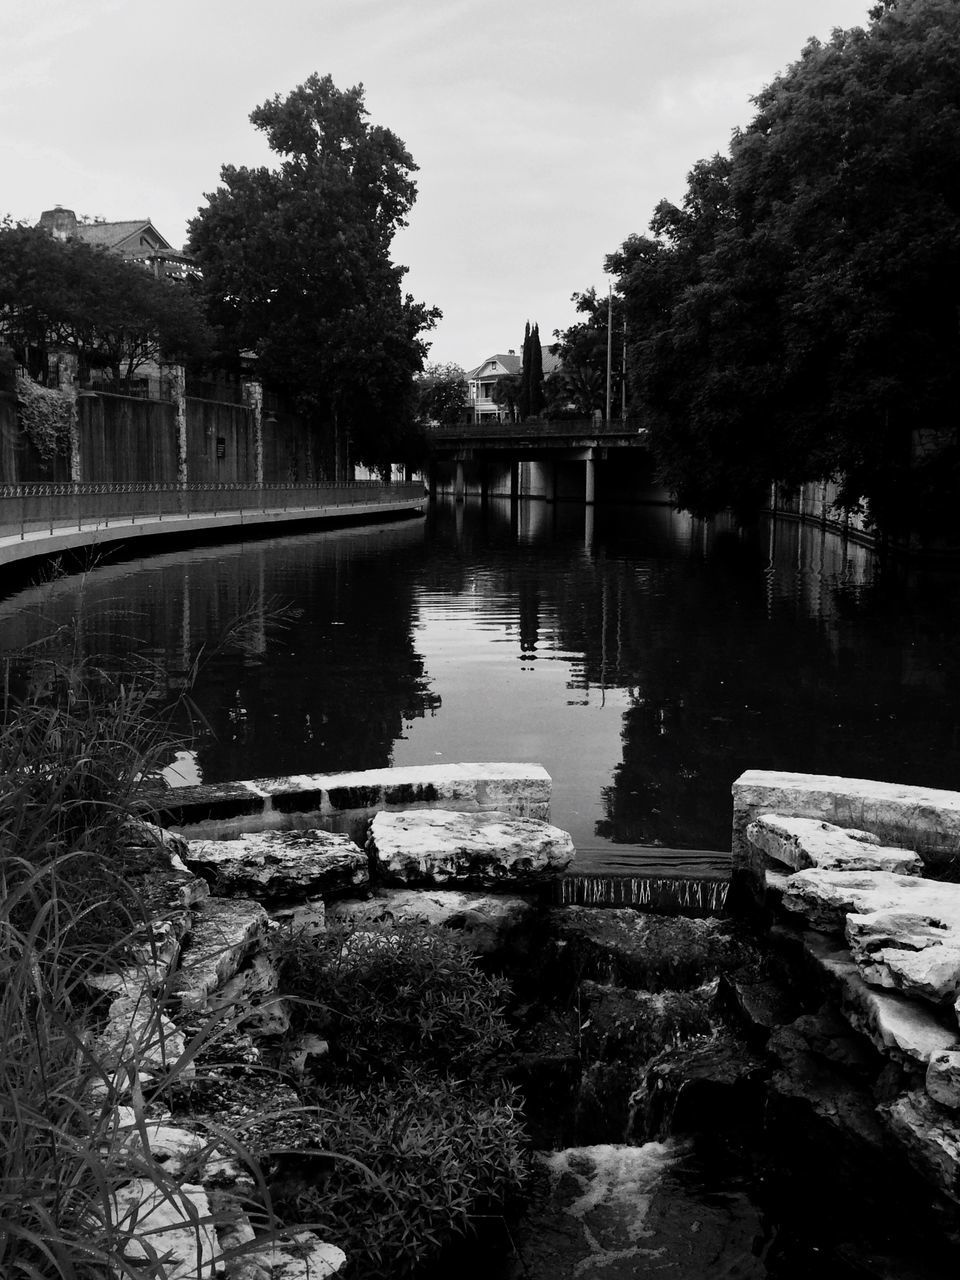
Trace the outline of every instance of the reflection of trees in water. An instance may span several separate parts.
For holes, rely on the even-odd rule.
[[[198,714],[184,732],[192,737],[204,781],[384,766],[389,764],[393,744],[407,722],[436,706],[412,639],[412,576],[404,562],[423,544],[421,527],[193,549],[140,562],[105,566],[82,582],[78,575],[14,602],[0,621],[0,652],[10,652],[59,627],[74,634],[84,655],[101,655],[108,665],[133,656],[154,662],[172,698],[182,690],[197,659],[201,659],[190,696]],[[275,599],[288,614],[277,627],[270,612]],[[241,635],[228,635],[233,622],[249,612]]]

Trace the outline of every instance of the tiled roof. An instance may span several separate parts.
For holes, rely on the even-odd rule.
[[[512,353],[500,353],[488,357],[473,369],[467,372],[466,376],[467,380],[472,380],[478,377],[481,369],[492,360],[497,361],[509,374],[518,374],[522,372],[522,358]],[[543,374],[547,375],[558,369],[561,363],[559,357],[551,353],[548,345],[541,343]]]
[[[114,248],[148,227],[160,243],[161,250],[172,248],[148,218],[133,221],[103,222],[78,225],[75,234],[77,238],[91,245],[108,248]]]

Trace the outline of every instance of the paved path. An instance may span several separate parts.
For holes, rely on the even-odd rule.
[[[112,517],[108,523],[105,519],[56,524],[51,528],[24,532],[0,526],[0,566],[52,555],[88,546],[93,547],[119,542],[128,543],[136,539],[187,535],[220,529],[225,531],[279,526],[292,522],[335,522],[348,520],[352,523],[373,517],[404,516],[423,512],[426,502],[426,497],[308,507],[202,512],[187,515]]]

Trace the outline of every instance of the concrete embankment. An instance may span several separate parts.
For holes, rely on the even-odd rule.
[[[187,515],[138,516],[82,521],[69,527],[62,525],[19,532],[0,532],[0,567],[91,549],[109,548],[148,541],[204,539],[222,534],[225,538],[250,534],[282,532],[304,525],[337,525],[378,522],[423,514],[427,499],[421,495],[387,501],[355,502],[347,504],[192,513]]]

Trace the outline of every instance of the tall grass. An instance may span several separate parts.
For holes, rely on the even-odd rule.
[[[164,712],[164,680],[145,662],[117,669],[78,655],[67,634],[58,632],[4,665],[0,726],[0,1277],[33,1280],[96,1280],[119,1275],[138,1280],[167,1277],[164,1236],[147,1237],[118,1209],[117,1189],[136,1178],[146,1179],[164,1199],[177,1203],[179,1190],[152,1155],[145,1120],[149,1103],[137,1081],[143,1064],[155,1056],[165,996],[161,990],[119,1055],[102,1053],[97,1036],[105,1015],[105,998],[90,981],[92,973],[121,972],[129,963],[132,941],[149,938],[148,911],[138,892],[137,877],[155,861],[142,826],[136,826],[136,792],[143,779],[156,773],[171,748],[171,715]],[[189,1070],[214,1025],[171,1054],[151,1086],[159,1099]],[[135,1152],[118,1125],[115,1102],[131,1101],[141,1140]],[[247,1161],[260,1187],[261,1217],[275,1229],[265,1185],[254,1160]],[[193,1223],[199,1239],[215,1225],[213,1217]]]

